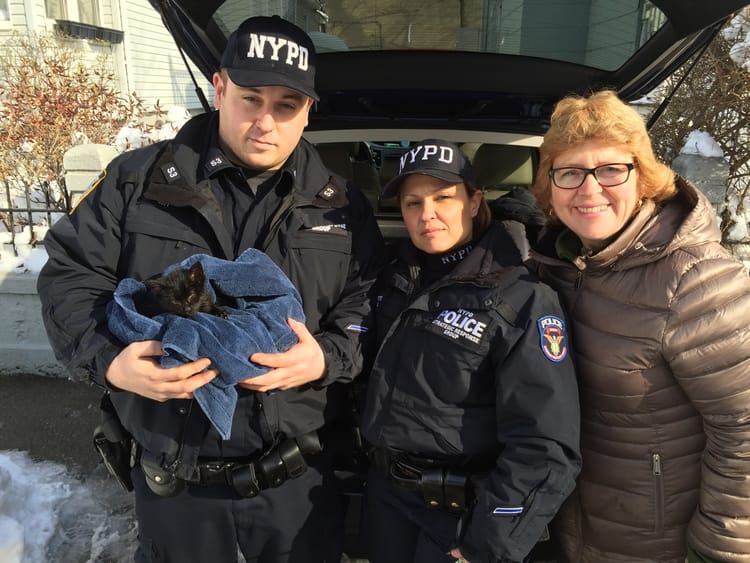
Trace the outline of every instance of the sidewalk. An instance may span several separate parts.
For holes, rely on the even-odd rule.
[[[0,450],[26,450],[35,461],[51,461],[63,464],[82,475],[89,475],[100,460],[92,445],[91,437],[94,428],[99,422],[99,400],[102,393],[98,387],[72,381],[63,376],[57,377],[34,375],[14,375],[0,374]]]

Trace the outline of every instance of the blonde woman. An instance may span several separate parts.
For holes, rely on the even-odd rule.
[[[550,225],[532,255],[541,278],[558,290],[570,318],[581,397],[583,468],[575,490],[562,509],[555,525],[562,551],[561,560],[580,563],[635,562],[695,562],[750,561],[750,281],[744,267],[723,248],[715,212],[705,197],[692,185],[656,160],[642,117],[608,90],[585,97],[570,96],[558,102],[543,142],[534,192],[541,206],[550,215]]]

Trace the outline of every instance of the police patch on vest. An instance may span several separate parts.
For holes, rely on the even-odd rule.
[[[559,317],[548,315],[538,319],[537,323],[540,334],[540,342],[542,351],[548,359],[554,362],[561,362],[567,357],[567,339],[565,331],[565,324]]]
[[[430,327],[433,332],[464,344],[480,345],[485,335],[485,331],[490,322],[488,315],[465,310],[463,309],[455,310],[442,310],[432,322]]]

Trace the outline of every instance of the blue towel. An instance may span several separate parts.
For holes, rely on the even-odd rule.
[[[147,291],[145,284],[130,277],[119,281],[107,310],[109,330],[125,344],[147,340],[161,340],[165,352],[160,361],[162,368],[174,367],[204,357],[212,359],[212,367],[218,369],[220,375],[208,384],[196,390],[194,396],[211,422],[226,440],[230,437],[232,420],[238,396],[235,386],[238,381],[266,373],[270,368],[249,362],[249,357],[256,352],[275,353],[285,351],[298,342],[297,337],[287,324],[288,317],[304,323],[304,314],[299,293],[279,267],[261,251],[249,248],[233,262],[198,253],[167,268],[165,274],[177,268],[188,268],[197,261],[201,262],[209,288],[236,299],[236,308],[221,307],[230,317],[225,319],[206,313],[197,313],[193,318],[185,318],[169,313],[160,314],[150,318],[137,312],[133,297]]]

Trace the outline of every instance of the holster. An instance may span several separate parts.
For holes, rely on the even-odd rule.
[[[395,483],[403,488],[417,492],[425,501],[431,507],[447,509],[451,511],[465,511],[473,502],[473,488],[471,484],[470,475],[454,468],[448,467],[438,461],[425,458],[418,458],[401,453],[393,456],[388,450],[377,448],[371,452],[371,461],[375,469],[382,471]]]
[[[131,470],[133,462],[131,453],[133,444],[131,437],[122,425],[112,404],[108,393],[105,393],[101,400],[101,424],[94,429],[93,436],[93,444],[96,450],[102,458],[105,468],[125,490],[129,492],[133,490],[133,485],[131,477]]]

